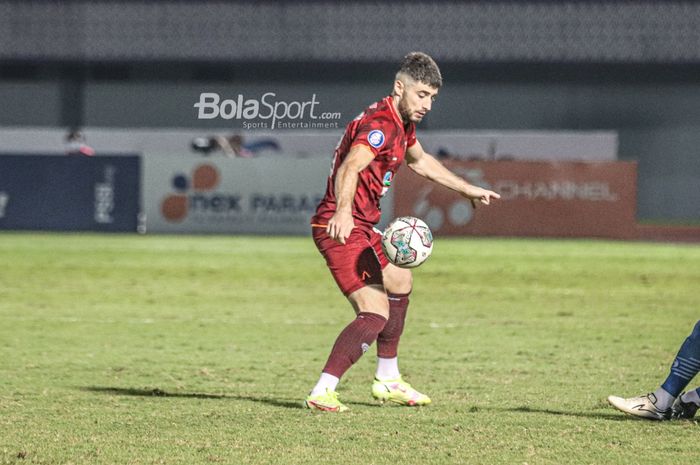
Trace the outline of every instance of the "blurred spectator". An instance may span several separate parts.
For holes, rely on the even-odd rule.
[[[95,150],[86,143],[86,139],[83,133],[78,129],[72,129],[66,134],[65,141],[65,154],[71,156],[95,156]]]
[[[268,150],[279,151],[280,147],[276,140],[272,139],[263,139],[249,143],[245,143],[242,135],[236,134],[228,136],[219,136],[198,137],[193,140],[191,145],[193,150],[207,156],[216,151],[221,151],[227,156],[231,158],[238,157],[251,158],[263,150]]]
[[[437,150],[436,154],[436,158],[440,160],[444,160],[451,159],[452,155],[449,151],[449,150],[443,147],[441,147]]]
[[[218,146],[224,153],[227,157],[241,157],[250,158],[254,155],[243,145],[243,137],[239,135],[232,135],[227,137],[219,136],[213,137]]]

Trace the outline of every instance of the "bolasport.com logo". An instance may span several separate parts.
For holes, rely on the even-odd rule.
[[[285,100],[278,98],[277,94],[273,92],[264,93],[258,98],[248,98],[241,93],[233,98],[223,98],[217,93],[206,92],[200,94],[199,101],[193,105],[198,110],[197,118],[201,120],[209,120],[219,118],[226,120],[240,120],[242,129],[338,129],[340,120],[342,116],[340,112],[323,112],[318,108],[319,102],[315,93],[307,100]]]

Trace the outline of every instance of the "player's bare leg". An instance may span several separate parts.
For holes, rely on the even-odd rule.
[[[412,289],[412,274],[410,270],[398,267],[389,263],[383,270],[383,278],[389,304],[389,318],[377,340],[377,369],[372,389],[373,396],[383,402],[389,401],[403,405],[426,405],[430,403],[430,399],[414,389],[402,379],[398,365],[398,345],[403,331],[406,314],[409,302],[409,295]]]
[[[358,316],[361,313],[375,313],[387,319],[389,318],[390,311],[387,297],[387,293],[381,285],[368,285],[355,291],[346,297],[350,303]]]
[[[413,280],[411,270],[406,268],[400,268],[390,263],[382,270],[384,285],[387,293],[404,294],[411,293]]]
[[[335,390],[340,378],[369,348],[376,339],[383,329],[389,316],[389,301],[382,285],[370,285],[361,288],[348,295],[348,299],[355,310],[357,316],[340,334],[337,338],[327,362],[317,383],[307,398],[305,403],[308,408],[326,411],[341,412],[348,409],[339,401]]]

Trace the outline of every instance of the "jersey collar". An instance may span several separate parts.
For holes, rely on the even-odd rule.
[[[404,124],[402,120],[398,114],[393,104],[393,100],[392,96],[389,96],[385,98],[387,104],[390,108],[390,110],[395,120],[398,124],[400,127],[404,128]]]

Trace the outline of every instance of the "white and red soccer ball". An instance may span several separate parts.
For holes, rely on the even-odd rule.
[[[386,228],[383,234],[381,242],[383,252],[389,261],[395,265],[404,268],[413,268],[422,264],[431,255],[433,247],[433,235],[426,223],[420,219],[414,217],[407,216],[394,219]]]

